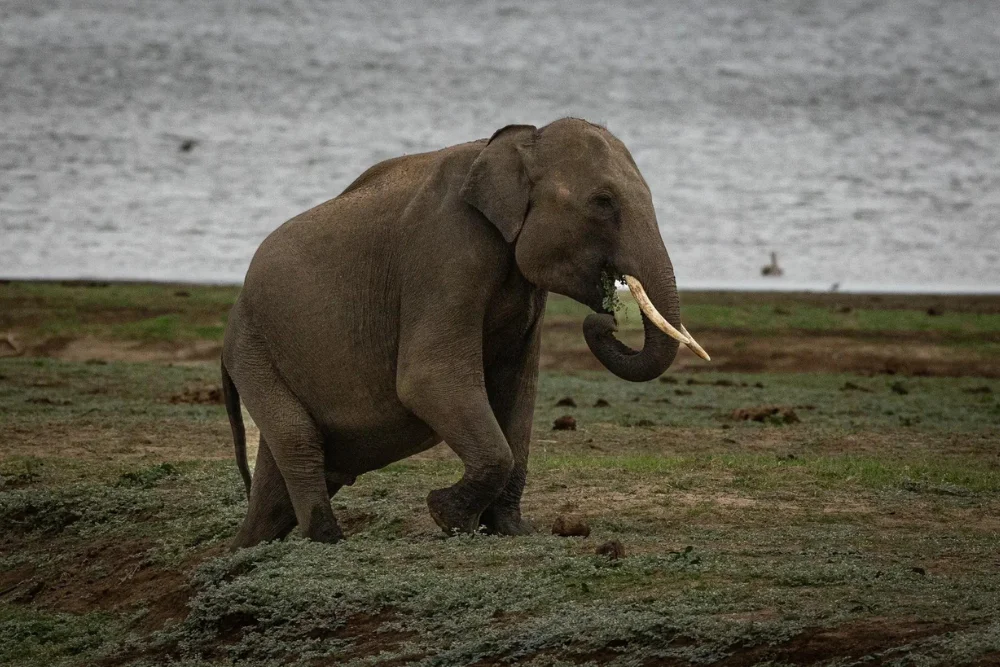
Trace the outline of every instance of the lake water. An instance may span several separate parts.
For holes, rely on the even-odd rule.
[[[570,114],[604,123],[628,145],[653,191],[660,225],[682,287],[800,287],[895,290],[999,290],[1000,286],[1000,3],[990,0],[937,1],[727,2],[640,0],[623,9],[604,2],[324,2],[300,0],[4,0],[0,5],[0,277],[240,281],[255,247],[277,224],[336,194],[366,167],[387,157],[432,149],[488,135],[508,122],[539,124]],[[786,273],[780,280],[760,277],[773,249]]]

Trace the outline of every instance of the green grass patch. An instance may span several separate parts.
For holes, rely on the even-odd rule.
[[[772,333],[787,331],[817,331],[878,333],[933,332],[942,334],[973,335],[1000,334],[1000,313],[948,312],[932,315],[924,309],[843,308],[833,304],[827,307],[790,302],[773,305],[767,302],[755,304],[751,299],[743,305],[708,303],[684,303],[682,295],[682,311],[685,324],[692,331],[709,328],[742,330],[751,332]],[[590,311],[587,307],[565,297],[550,294],[546,315],[556,320],[583,319]],[[618,313],[619,327],[625,330],[642,329],[642,320],[638,307],[628,293],[620,293],[621,308]]]
[[[1000,650],[1000,576],[994,566],[1000,495],[997,380],[863,377],[833,374],[700,374],[635,385],[598,373],[542,374],[523,514],[539,529],[532,537],[502,538],[480,535],[446,538],[427,515],[426,493],[457,481],[462,465],[454,456],[411,458],[363,476],[331,501],[348,539],[332,546],[295,538],[228,555],[226,547],[247,511],[222,405],[183,402],[189,388],[217,385],[215,365],[92,364],[18,358],[0,362],[0,637],[0,663],[36,667],[84,664],[127,665],[411,664],[431,666],[482,664],[711,664],[730,659],[793,665],[807,646],[823,658],[928,665],[964,664]],[[791,405],[800,421],[781,425],[733,420],[732,409],[763,404]],[[549,526],[563,513],[580,513],[593,529],[588,539],[554,537]],[[594,551],[611,538],[624,545],[625,557],[614,561]],[[552,431],[552,419],[568,413],[577,417],[577,431]],[[555,403],[570,396],[576,407]]]

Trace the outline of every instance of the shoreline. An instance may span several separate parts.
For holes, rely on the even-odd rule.
[[[675,372],[839,372],[961,377],[1000,377],[1000,295],[924,295],[811,292],[681,291],[683,321],[713,356],[710,365],[683,348],[672,366]],[[210,286],[205,284],[92,281],[0,281],[0,359],[23,355],[68,361],[213,362],[220,352],[228,313],[240,292],[236,285]],[[571,299],[553,294],[547,299],[541,360],[542,369],[565,371],[598,371],[602,369],[584,341],[580,326],[591,310]],[[643,347],[642,319],[630,295],[624,293],[618,319],[620,340],[634,349]]]
[[[791,297],[800,296],[812,297],[825,295],[836,298],[844,295],[862,297],[868,296],[933,297],[979,297],[1000,299],[1000,286],[989,288],[956,285],[933,288],[923,285],[895,285],[881,286],[866,284],[855,286],[849,284],[841,285],[834,291],[828,286],[812,283],[783,283],[779,280],[769,283],[762,280],[753,280],[745,284],[733,283],[694,283],[686,287],[681,286],[678,290],[680,294],[773,294]],[[145,285],[164,287],[241,287],[243,282],[203,280],[172,280],[80,277],[72,278],[0,277],[0,285],[16,283],[46,284],[76,287],[97,287],[118,285],[135,286]],[[628,293],[627,288],[619,286],[619,292]]]

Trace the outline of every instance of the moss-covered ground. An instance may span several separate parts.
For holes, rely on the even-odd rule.
[[[445,445],[362,477],[332,500],[348,539],[332,546],[294,538],[231,554],[226,546],[246,511],[214,363],[59,359],[27,344],[54,335],[158,346],[210,340],[236,290],[187,286],[68,286],[0,284],[1,333],[14,330],[26,353],[0,360],[0,665],[543,665],[1000,665],[1000,382],[981,363],[981,346],[997,334],[989,306],[954,307],[940,316],[925,311],[943,306],[914,300],[861,317],[861,306],[790,299],[726,303],[727,297],[689,297],[686,322],[737,339],[803,335],[813,321],[824,335],[851,327],[821,321],[857,314],[857,328],[904,346],[926,317],[964,371],[919,376],[878,366],[862,371],[721,372],[683,365],[654,382],[635,386],[559,357],[582,315],[570,304],[554,299],[545,345],[554,359],[542,372],[524,511],[538,531],[525,538],[444,537],[426,513],[425,494],[457,480],[461,466]],[[592,529],[588,538],[553,536],[550,528],[558,516],[580,516]],[[153,342],[141,337],[134,323],[171,316],[178,328]],[[89,306],[59,290],[103,292]],[[600,544],[620,541],[625,557],[599,555]],[[577,430],[552,430],[555,419],[574,416]],[[80,330],[63,328],[71,313]],[[727,330],[740,308],[748,315]]]

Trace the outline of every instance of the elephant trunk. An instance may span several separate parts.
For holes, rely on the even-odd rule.
[[[617,326],[614,316],[606,313],[591,314],[584,320],[584,335],[590,349],[607,369],[622,379],[635,382],[648,381],[661,375],[672,363],[677,353],[680,340],[690,345],[693,341],[683,328],[680,319],[679,302],[673,269],[664,249],[660,261],[643,263],[634,267],[634,272],[626,273],[629,285],[641,306],[644,329],[644,343],[641,351],[634,350],[621,342],[614,336]],[[633,268],[622,266],[625,271]]]

